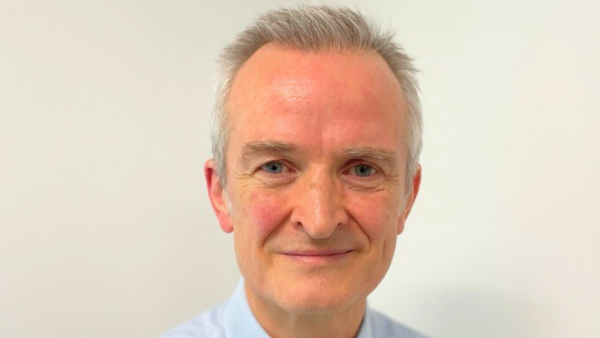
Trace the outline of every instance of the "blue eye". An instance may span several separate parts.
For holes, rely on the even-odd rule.
[[[355,175],[362,177],[367,177],[371,175],[375,172],[374,168],[368,165],[363,164],[359,164],[359,165],[354,166],[352,170],[353,170]]]
[[[281,162],[277,161],[273,161],[265,164],[260,167],[264,170],[269,173],[275,173],[273,174],[281,173],[283,170],[283,165]]]

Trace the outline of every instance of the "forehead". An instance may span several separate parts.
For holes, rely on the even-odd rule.
[[[297,141],[299,130],[304,130],[303,138],[345,142],[362,140],[372,146],[396,146],[403,139],[407,109],[407,105],[396,77],[381,56],[374,52],[364,51],[336,51],[330,50],[311,52],[267,44],[257,51],[241,68],[232,84],[228,105],[231,138],[240,138],[244,141],[274,137],[293,142]]]

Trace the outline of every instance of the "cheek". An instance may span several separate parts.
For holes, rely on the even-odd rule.
[[[380,242],[391,236],[395,237],[398,212],[396,205],[391,198],[384,193],[379,195],[362,195],[352,196],[349,200],[353,202],[347,207],[349,211],[372,242]]]
[[[277,194],[272,191],[255,191],[249,194],[250,199],[247,204],[246,214],[248,218],[244,222],[253,228],[253,230],[258,232],[259,236],[264,238],[274,231],[285,219],[286,214],[283,201]]]

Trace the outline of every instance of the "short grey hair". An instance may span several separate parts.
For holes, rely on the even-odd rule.
[[[286,8],[274,10],[261,15],[254,24],[239,34],[235,40],[225,48],[219,58],[220,78],[213,117],[212,148],[217,173],[220,178],[222,187],[226,187],[226,150],[230,132],[228,121],[227,103],[233,81],[243,64],[261,47],[270,43],[294,48],[303,51],[315,51],[327,49],[358,51],[375,51],[384,59],[395,75],[400,84],[408,103],[407,130],[405,135],[408,146],[408,155],[406,169],[406,186],[409,190],[412,185],[412,178],[416,172],[422,145],[422,119],[416,71],[411,59],[398,44],[392,41],[393,33],[383,33],[360,14],[348,8],[337,8],[326,6],[302,6],[294,8]]]

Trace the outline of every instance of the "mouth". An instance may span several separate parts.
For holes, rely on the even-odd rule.
[[[350,255],[353,250],[311,250],[309,251],[296,251],[282,252],[281,254],[287,258],[291,260],[299,263],[310,264],[329,264],[337,262],[345,258]]]

